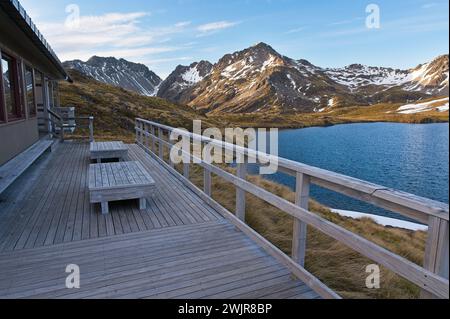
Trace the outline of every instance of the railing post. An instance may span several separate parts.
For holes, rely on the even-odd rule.
[[[94,138],[94,118],[95,117],[91,116],[89,118],[89,134],[90,134],[89,136],[90,142],[94,142],[95,141]]]
[[[149,144],[148,127],[147,123],[145,123],[144,122],[143,127],[144,133],[143,131],[144,139],[144,144],[143,142],[145,149],[147,149]]]
[[[64,123],[61,119],[60,121],[60,134],[61,142],[64,142],[65,138],[64,125]]]
[[[212,187],[211,172],[207,169],[205,167],[204,172],[204,193],[210,197],[212,196]]]
[[[163,143],[162,141],[164,140],[163,131],[161,128],[158,128],[158,137],[160,140],[158,141],[159,147],[159,156],[162,160],[163,158]]]
[[[425,254],[424,268],[444,278],[449,279],[449,221],[432,216],[429,219],[429,224],[428,235]],[[427,291],[423,290],[420,298],[427,299],[438,298]]]
[[[168,146],[168,151],[169,155],[168,156],[169,160],[169,164],[172,169],[175,169],[175,164],[172,160],[171,156],[171,152],[174,146],[173,147],[174,143],[173,143],[170,138],[171,132],[168,132],[168,142],[170,146]]]
[[[241,221],[245,222],[246,206],[246,194],[245,190],[238,188],[236,188],[236,215]],[[247,165],[244,159],[244,163],[238,163],[237,166],[237,177],[246,180],[247,176]]]
[[[183,163],[183,176],[187,179],[191,178],[190,177],[190,163]]]
[[[292,259],[296,262],[303,267],[305,266],[306,242],[307,236],[307,225],[296,218],[294,218],[293,236],[292,251]],[[295,202],[298,206],[307,210],[309,209],[310,185],[310,177],[306,175],[301,173],[297,173],[296,180],[296,193]]]
[[[136,118],[135,122],[135,126],[136,136],[135,140],[138,145],[139,143],[139,122]]]
[[[155,128],[152,124],[151,126],[152,143],[151,151],[155,154],[156,152],[156,137]]]
[[[141,121],[139,126],[140,132],[140,143],[142,146],[146,146],[144,144],[145,140],[144,127],[144,123],[142,122]]]

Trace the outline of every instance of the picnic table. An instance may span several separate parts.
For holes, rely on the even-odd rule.
[[[113,142],[91,142],[90,147],[90,155],[92,160],[96,160],[99,164],[103,159],[118,159],[122,161],[126,159],[128,155],[128,148],[123,142],[119,141],[115,141]]]
[[[109,214],[109,202],[114,201],[128,200],[135,199],[139,199],[139,207],[142,211],[146,209],[146,198],[153,196],[155,186],[155,182],[148,172],[144,168],[140,162],[133,161],[131,162],[104,163],[91,164],[89,168],[89,182],[90,204],[101,203],[102,214]]]

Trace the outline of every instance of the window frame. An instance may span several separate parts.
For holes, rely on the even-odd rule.
[[[29,119],[36,118],[37,116],[37,111],[36,93],[35,86],[36,85],[35,78],[35,72],[34,68],[30,65],[24,62],[23,63],[23,74],[24,90],[24,94],[26,109],[26,114],[28,118]],[[27,81],[26,77],[27,69],[32,72],[31,73],[32,86],[33,104],[32,109],[30,109],[30,107],[28,99],[28,90],[26,81]]]
[[[14,54],[11,54],[2,50],[1,53],[0,60],[4,58],[11,61],[12,69],[12,74],[10,80],[12,80],[14,84],[14,88],[13,93],[14,97],[13,114],[9,114],[6,107],[6,98],[4,95],[3,76],[2,72],[2,88],[3,102],[5,106],[5,113],[6,123],[9,123],[23,120],[27,118],[26,113],[25,102],[23,94],[23,77],[19,73],[23,68],[23,63],[21,59],[16,57]]]
[[[28,119],[27,104],[26,97],[26,93],[24,73],[25,70],[24,65],[24,61],[20,58],[16,58],[15,65],[17,69],[15,74],[17,78],[16,78],[18,85],[18,89],[16,93],[19,102],[17,106],[18,110],[18,112],[20,115],[19,120],[24,119]]]
[[[2,54],[3,52],[0,47],[0,124],[7,123],[6,100],[5,102],[3,83],[3,72],[1,60]]]

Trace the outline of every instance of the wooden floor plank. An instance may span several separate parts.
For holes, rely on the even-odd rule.
[[[22,250],[0,254],[0,268],[4,271],[0,278],[0,298],[193,298],[232,297],[238,295],[249,296],[255,291],[285,283],[287,287],[279,287],[281,291],[292,290],[288,297],[296,296],[303,291],[293,290],[295,284],[303,288],[303,283],[290,278],[289,271],[231,225],[224,221],[212,222],[200,231],[196,228],[204,224],[176,227],[163,230],[153,230],[135,234],[131,233],[119,236],[120,240],[113,241],[106,238],[62,244],[34,249]],[[65,266],[68,262],[78,264],[82,273],[81,290],[70,290],[65,288]]]
[[[309,298],[317,298],[316,294],[300,281],[292,279],[288,270],[227,221],[217,212],[186,187],[171,173],[137,146],[129,146],[129,160],[139,161],[160,186],[153,197],[147,199],[147,209],[141,211],[137,201],[111,202],[110,215],[102,215],[98,206],[89,204],[88,180],[89,148],[87,144],[68,141],[57,148],[41,166],[37,162],[33,179],[24,181],[19,178],[14,187],[25,190],[21,195],[21,205],[13,204],[18,197],[17,192],[5,191],[6,204],[0,203],[0,207],[5,207],[8,211],[0,216],[0,298],[223,298]],[[79,264],[82,274],[82,287],[78,290],[70,290],[65,287],[65,267],[69,264]],[[141,177],[128,172],[129,178],[138,179]],[[18,213],[21,218],[14,218]]]

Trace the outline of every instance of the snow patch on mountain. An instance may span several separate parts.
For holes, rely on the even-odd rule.
[[[176,103],[182,103],[187,102],[189,91],[190,89],[210,75],[213,65],[207,61],[194,62],[189,66],[180,65],[160,84],[157,96],[164,98]]]
[[[324,70],[326,74],[337,83],[349,88],[352,93],[368,86],[379,86],[385,89],[396,87],[401,87],[403,90],[411,92],[422,92],[430,95],[434,95],[448,91],[449,76],[448,59],[448,55],[443,55],[426,64],[420,65],[416,68],[408,70],[403,70],[390,68],[366,66],[359,64],[355,64],[342,68],[331,68]]]
[[[193,67],[191,67],[182,75],[182,79],[187,83],[191,84],[195,84],[203,80],[204,77],[201,76],[199,70],[197,69],[197,65]]]
[[[342,68],[327,69],[325,72],[331,79],[338,83],[347,87],[352,91],[356,91],[362,87],[372,85],[390,87],[402,85],[408,81],[409,73],[405,71],[388,68],[376,67],[355,64]]]

